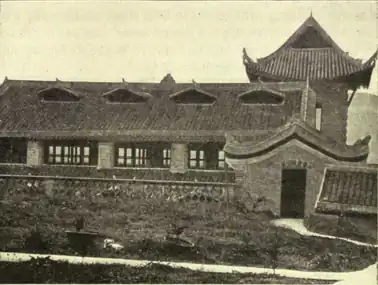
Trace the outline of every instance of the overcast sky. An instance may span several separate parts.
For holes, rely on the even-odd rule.
[[[146,81],[159,82],[167,73],[171,73],[177,82],[188,82],[194,79],[198,82],[248,82],[242,62],[242,48],[246,47],[251,58],[264,57],[276,49],[306,20],[312,10],[313,15],[342,49],[349,52],[351,56],[366,60],[377,50],[377,26],[376,5],[374,1],[342,2],[333,1],[301,2],[187,2],[113,2],[109,0],[105,2],[85,1],[62,1],[58,2],[40,1],[7,1],[1,3],[0,58],[0,78],[29,79],[93,81],[121,81],[122,76],[127,81]],[[369,91],[377,93],[377,81],[373,80]],[[376,70],[372,76],[377,76]]]

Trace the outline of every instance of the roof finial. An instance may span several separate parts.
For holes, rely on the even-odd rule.
[[[312,18],[313,17],[312,8],[310,11],[310,17]]]
[[[129,84],[124,80],[126,79],[122,78],[122,83],[126,85]]]
[[[246,48],[243,48],[243,62],[246,64],[251,62],[252,61],[250,57],[249,57],[247,53]]]
[[[193,78],[192,80],[192,84],[193,83],[195,89],[197,86],[197,84]]]
[[[56,77],[56,82],[60,82],[61,81],[57,78]]]

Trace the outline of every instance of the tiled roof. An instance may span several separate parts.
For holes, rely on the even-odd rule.
[[[273,129],[283,125],[295,112],[299,112],[302,93],[306,86],[302,83],[266,84],[276,90],[285,93],[286,100],[284,104],[274,105],[270,104],[248,105],[242,104],[237,96],[249,90],[256,83],[230,84],[196,84],[197,88],[216,97],[215,103],[211,105],[181,104],[176,104],[169,96],[183,90],[193,87],[193,84],[176,84],[170,79],[169,84],[149,83],[128,83],[127,88],[134,91],[151,94],[151,98],[145,102],[136,104],[107,103],[103,95],[110,91],[125,86],[120,83],[58,82],[26,81],[19,81],[7,80],[0,88],[0,136],[18,135],[23,136],[64,136],[81,135],[87,137],[92,135],[125,136],[137,134],[148,135],[153,133],[164,136],[183,134],[194,135],[199,132],[209,136],[219,135],[224,138],[224,131],[249,131]],[[74,103],[60,102],[42,102],[38,95],[39,91],[57,85],[72,91],[80,97],[80,101]]]
[[[256,71],[262,73],[271,74],[278,77],[288,79],[306,80],[307,76],[311,80],[315,80],[332,79],[336,78],[357,72],[361,70],[361,64],[358,63],[338,53],[333,48],[303,49],[296,49],[290,48],[282,51],[274,57],[264,60],[258,60],[256,67]]]
[[[375,164],[368,167],[329,167],[325,169],[324,179],[316,208],[319,212],[336,211],[341,211],[367,213],[377,214],[377,186],[378,168]]]
[[[300,119],[294,116],[283,126],[279,128],[274,132],[271,132],[262,137],[260,141],[253,140],[249,141],[248,138],[239,138],[235,136],[227,136],[227,140],[224,149],[228,157],[234,159],[249,158],[263,155],[276,148],[287,143],[292,140],[297,140],[305,144],[334,159],[353,162],[365,160],[369,153],[369,146],[370,136],[361,141],[357,141],[354,145],[347,145],[322,135],[316,130],[310,127]]]
[[[369,85],[371,73],[375,65],[377,54],[376,51],[371,58],[364,63],[360,60],[354,58],[350,56],[339,47],[311,15],[278,50],[267,56],[253,61],[244,50],[244,62],[248,76],[252,82],[258,77],[276,80],[305,80],[308,78],[311,80],[350,80],[350,77],[354,77],[353,80],[357,80],[363,86]]]

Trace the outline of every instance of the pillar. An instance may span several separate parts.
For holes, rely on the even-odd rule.
[[[171,156],[170,171],[173,173],[184,173],[187,171],[188,167],[188,146],[187,144],[177,143],[173,143],[171,146]]]
[[[27,165],[34,166],[36,166],[43,165],[44,161],[44,153],[43,142],[41,141],[28,141],[27,146]]]
[[[99,142],[98,145],[98,168],[110,168],[114,167],[114,160],[115,152],[114,143],[110,142]]]

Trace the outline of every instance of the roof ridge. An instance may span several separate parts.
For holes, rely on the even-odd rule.
[[[331,45],[332,49],[333,49],[339,53],[345,54],[345,53],[336,43],[325,30],[316,20],[311,14],[292,34],[281,46],[272,53],[270,55],[260,58],[259,59],[259,60],[263,60],[268,59],[272,57],[277,53],[282,50],[288,48],[290,44],[291,44],[296,41],[299,37],[301,35],[305,32],[308,27],[313,27],[318,31],[325,41],[326,41]]]

